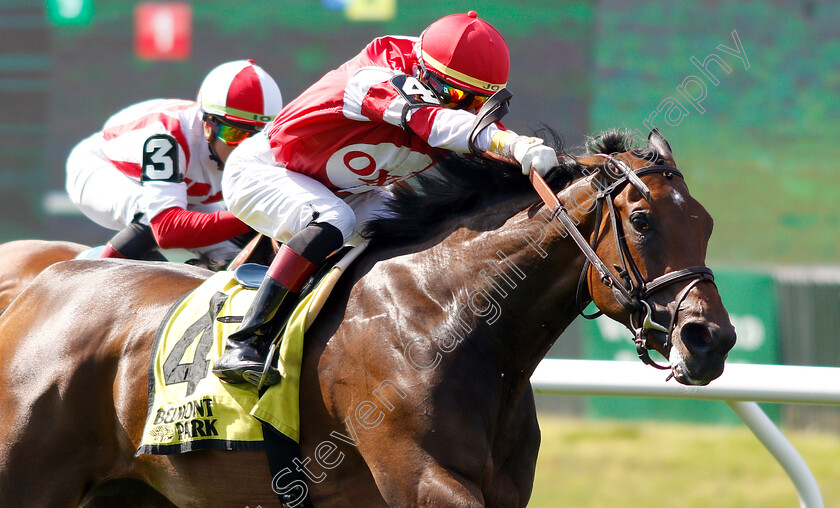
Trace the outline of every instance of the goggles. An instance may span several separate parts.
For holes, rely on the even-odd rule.
[[[245,140],[258,132],[258,129],[245,129],[237,127],[224,123],[216,117],[212,116],[208,116],[207,119],[211,126],[214,136],[225,143],[230,146],[236,146],[240,144]]]
[[[473,112],[477,112],[489,98],[489,96],[472,93],[456,87],[446,82],[432,73],[426,72],[427,81],[444,106],[451,109],[461,109]]]

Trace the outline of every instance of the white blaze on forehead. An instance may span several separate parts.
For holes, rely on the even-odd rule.
[[[680,194],[678,190],[672,188],[671,195],[673,200],[678,207],[682,210],[686,210],[686,201],[684,197]]]

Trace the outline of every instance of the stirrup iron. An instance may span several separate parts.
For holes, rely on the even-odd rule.
[[[264,366],[261,374],[259,378],[256,377],[256,372],[252,371],[247,371],[243,373],[243,376],[248,382],[257,386],[257,390],[260,391],[265,386],[272,386],[270,385],[266,385],[266,381],[269,373],[272,367],[273,359],[275,353],[277,349],[277,342],[272,342],[267,354]],[[277,384],[282,383],[282,375],[280,380]]]

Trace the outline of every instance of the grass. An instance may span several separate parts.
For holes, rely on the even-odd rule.
[[[539,418],[542,431],[542,444],[538,461],[534,489],[529,508],[639,507],[724,508],[766,508],[799,506],[796,490],[782,468],[751,432],[745,426],[718,426],[672,423],[598,421],[573,419],[542,413]],[[782,430],[808,464],[821,489],[825,507],[840,506],[840,436],[822,433]]]

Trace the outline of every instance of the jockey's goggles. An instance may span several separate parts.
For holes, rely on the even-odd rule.
[[[245,128],[223,123],[221,119],[215,116],[208,115],[204,118],[210,123],[214,136],[225,143],[230,146],[236,146],[240,144],[246,139],[257,133],[259,129],[255,127]]]
[[[464,90],[444,81],[443,79],[430,72],[426,72],[427,81],[444,106],[451,109],[461,109],[473,112],[477,112],[490,97],[487,95],[477,94]]]

